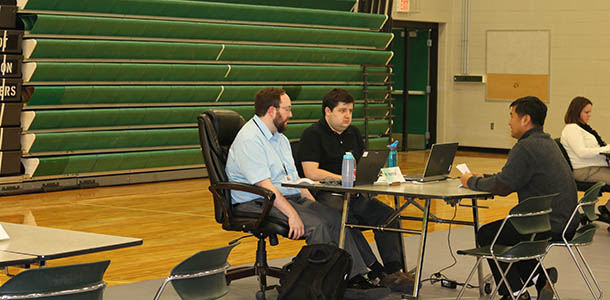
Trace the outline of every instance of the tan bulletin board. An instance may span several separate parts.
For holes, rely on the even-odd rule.
[[[507,100],[511,101],[524,96],[536,96],[545,102],[549,102],[550,76],[550,30],[488,30],[486,38],[486,66],[487,80],[486,99],[491,100]]]

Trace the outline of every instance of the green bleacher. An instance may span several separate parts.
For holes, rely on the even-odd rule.
[[[387,19],[385,15],[365,14],[353,19],[353,14],[346,11],[339,11],[285,7],[281,6],[243,5],[238,2],[232,4],[230,1],[218,2],[161,0],[57,0],[29,0],[20,7],[23,11],[34,11],[76,13],[86,13],[112,15],[130,15],[147,18],[173,18],[228,22],[301,24],[331,27],[345,27],[378,30],[383,26]]]
[[[292,86],[288,85],[264,86],[187,86],[183,85],[161,86],[140,86],[133,85],[129,86],[38,86],[34,88],[33,94],[25,106],[33,109],[47,107],[114,106],[136,106],[146,105],[150,106],[180,104],[224,103],[245,102],[252,103],[255,93],[263,87],[273,87],[285,89],[293,102],[314,101],[320,101],[328,90],[330,86],[316,85]],[[364,98],[362,86],[335,86],[348,90],[358,101]],[[387,92],[386,87],[369,87],[369,92],[372,96],[381,97]]]
[[[144,82],[194,82],[198,83],[211,82],[229,84],[237,82],[241,84],[248,83],[295,82],[301,82],[305,84],[319,84],[325,82],[339,84],[357,84],[362,82],[362,68],[358,66],[280,66],[195,64],[107,63],[78,63],[38,62],[38,63],[24,63],[24,82],[34,84],[62,83],[66,84],[96,82],[114,83],[121,84],[125,82],[139,83]],[[370,76],[369,78],[372,82],[381,83],[385,80],[385,76]]]
[[[322,116],[321,99],[328,90],[338,87],[348,90],[356,99],[353,124],[364,133],[367,126],[369,148],[383,148],[389,141],[389,110],[386,66],[393,52],[385,50],[393,37],[391,33],[378,32],[386,22],[387,16],[348,12],[356,1],[237,0],[224,2],[185,0],[29,0],[19,2],[19,17],[25,26],[24,43],[23,85],[28,92],[21,117],[23,162],[26,175],[36,179],[120,174],[203,168],[196,124],[197,116],[207,109],[214,108],[235,110],[246,119],[252,118],[254,93],[265,87],[284,88],[291,98],[293,116],[285,133],[291,141],[298,141],[301,132]],[[369,120],[365,122],[364,98],[377,99],[367,105]],[[375,65],[364,74],[364,64]]]
[[[377,49],[384,49],[389,45],[393,34],[363,31],[316,28],[309,28],[282,26],[252,25],[156,20],[118,18],[114,17],[84,17],[80,16],[40,15],[20,15],[27,34],[34,37],[41,36],[51,36],[92,37],[108,39],[122,38],[127,39],[154,40],[158,39],[182,41],[188,40],[199,41],[227,41],[227,43],[252,43],[263,44],[267,43],[296,45],[300,44],[309,45],[320,45],[337,48],[343,47]]]
[[[388,63],[391,58],[391,52],[354,49],[276,46],[220,44],[125,41],[89,40],[31,39],[25,41],[26,59],[35,60],[57,59],[63,57],[73,60],[101,60],[118,61],[122,60],[141,61],[151,60],[160,61],[196,61],[223,62],[227,61],[244,63],[251,62],[286,63],[346,64],[373,64],[382,65]]]
[[[59,131],[68,129],[111,128],[121,129],[128,127],[140,126],[149,128],[187,126],[195,126],[197,118],[205,109],[227,109],[236,111],[248,121],[254,114],[254,105],[244,105],[240,106],[206,106],[184,107],[164,107],[87,109],[53,110],[27,111],[22,114],[22,128],[26,131],[48,131],[52,130]],[[301,105],[293,105],[293,115],[292,120],[318,120],[322,115],[320,104],[303,104]],[[369,115],[383,117],[387,110],[387,105],[378,104],[370,106]],[[364,115],[363,104],[356,104],[353,117],[361,119]]]

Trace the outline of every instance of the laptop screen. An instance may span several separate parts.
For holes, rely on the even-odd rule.
[[[445,144],[433,144],[426,166],[423,176],[424,178],[428,177],[437,176],[449,175],[455,156],[458,147],[458,143],[449,143]]]
[[[356,173],[356,178],[355,185],[360,185],[371,184],[377,180],[380,170],[385,164],[388,156],[389,150],[384,148],[383,150],[365,150],[362,157],[358,163]]]

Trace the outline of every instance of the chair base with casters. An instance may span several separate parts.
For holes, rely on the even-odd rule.
[[[5,284],[0,287],[0,299],[28,299],[63,300],[102,300],[103,296],[103,292],[106,285],[102,278],[111,261],[107,260],[98,262],[51,267],[44,267],[26,270],[9,279]]]
[[[524,284],[517,296],[513,295],[513,291],[506,277],[515,262],[530,260],[535,260],[538,262],[529,275],[525,283],[530,282],[540,267],[551,286],[554,292],[556,292],[553,284],[542,262],[547,253],[550,239],[539,240],[535,240],[536,234],[550,231],[551,228],[549,215],[551,211],[551,201],[557,194],[543,196],[531,197],[521,202],[511,209],[509,213],[502,223],[499,229],[490,245],[466,250],[461,250],[457,251],[458,254],[472,256],[477,258],[476,262],[456,299],[461,299],[465,290],[481,262],[485,259],[492,260],[501,275],[500,280],[491,294],[490,299],[493,299],[498,292],[501,285],[504,283],[510,296],[515,300],[521,296],[526,290],[527,284]],[[520,242],[515,245],[503,245],[496,243],[505,226],[509,221],[516,231],[523,235],[531,235],[530,240]],[[500,265],[500,262],[508,263],[508,267],[504,271]]]
[[[254,265],[252,266],[239,267],[228,270],[226,274],[227,283],[230,284],[231,281],[249,277],[252,276],[256,276],[259,283],[259,290],[256,295],[256,299],[264,299],[263,295],[265,291],[271,290],[278,287],[276,285],[270,286],[267,285],[267,275],[279,279],[280,279],[284,276],[286,272],[280,268],[267,265],[267,260],[266,243],[265,238],[259,238],[257,247],[256,260]],[[278,245],[277,236],[269,237],[270,246]]]
[[[563,242],[556,242],[549,245],[549,250],[553,247],[565,247],[573,260],[587,286],[591,294],[595,300],[602,299],[603,293],[590,267],[579,248],[579,247],[591,244],[596,231],[600,226],[592,222],[597,220],[597,216],[594,211],[595,204],[601,189],[606,186],[604,182],[597,182],[588,190],[579,202],[572,214],[567,224],[562,233]],[[578,228],[572,239],[568,241],[566,237],[566,233],[569,225],[574,217],[579,213],[579,208],[581,208],[585,217],[590,222]],[[574,252],[575,249],[580,260],[585,268],[581,265]],[[591,280],[595,286],[597,293],[592,289]]]

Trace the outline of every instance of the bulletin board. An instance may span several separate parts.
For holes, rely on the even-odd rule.
[[[550,80],[550,30],[489,30],[486,34],[486,69],[487,77],[486,100],[497,100],[512,101],[523,96],[535,96],[546,102],[549,102]]]

